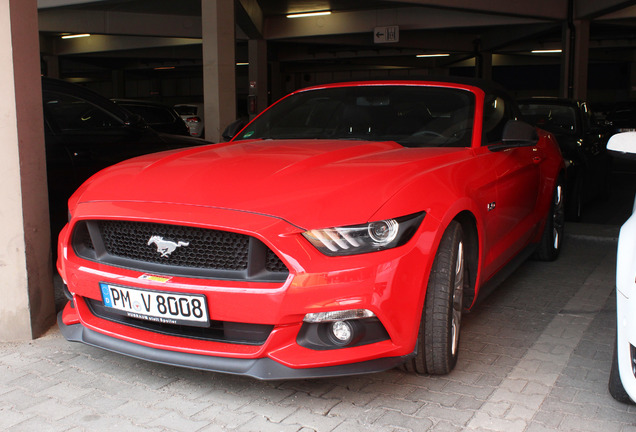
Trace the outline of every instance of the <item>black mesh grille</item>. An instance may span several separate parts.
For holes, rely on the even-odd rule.
[[[266,265],[265,267],[267,271],[272,272],[288,272],[287,268],[277,255],[272,251],[268,248],[266,258]]]
[[[113,255],[148,262],[199,268],[209,268],[231,270],[246,270],[248,265],[248,249],[250,237],[245,235],[228,232],[183,226],[166,225],[150,223],[107,221],[99,221],[98,224],[107,252]],[[179,245],[168,255],[163,256],[158,250],[163,240]]]
[[[176,275],[243,280],[281,281],[286,279],[288,272],[287,268],[277,255],[257,239],[250,236],[231,232],[193,227],[142,222],[99,220],[78,222],[73,233],[73,247],[79,257],[143,271],[152,271]]]

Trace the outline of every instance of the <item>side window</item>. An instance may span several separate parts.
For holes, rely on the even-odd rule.
[[[486,95],[484,103],[483,126],[483,135],[485,138],[485,144],[497,143],[501,141],[504,127],[507,122],[513,118],[513,116],[510,108],[503,98],[493,95]]]
[[[46,119],[52,128],[60,132],[101,130],[123,126],[122,120],[105,110],[83,99],[65,94],[53,92],[43,92],[44,111]]]

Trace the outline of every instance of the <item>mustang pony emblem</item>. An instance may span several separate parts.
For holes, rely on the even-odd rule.
[[[188,246],[190,242],[186,242],[180,241],[176,242],[165,240],[160,236],[155,235],[150,238],[147,244],[150,245],[153,243],[157,246],[157,252],[161,253],[161,257],[167,257],[178,247],[184,246]]]

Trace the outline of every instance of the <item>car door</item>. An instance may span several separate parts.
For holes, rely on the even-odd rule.
[[[606,193],[610,164],[610,160],[606,150],[607,137],[605,131],[593,121],[591,112],[585,102],[580,102],[578,105],[579,124],[581,140],[579,143],[582,161],[584,165],[585,175],[581,184],[582,192],[585,197],[584,201],[588,201],[601,194]]]
[[[502,145],[503,132],[507,122],[516,118],[514,107],[511,101],[492,95],[486,97],[484,112],[484,129],[482,147],[484,160],[496,174],[496,200],[488,204],[488,246],[485,267],[487,277],[497,271],[528,244],[536,223],[534,210],[539,196],[541,153],[536,146],[515,147]]]

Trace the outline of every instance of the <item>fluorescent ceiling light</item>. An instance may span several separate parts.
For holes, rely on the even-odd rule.
[[[318,11],[320,12],[315,12],[297,13],[287,14],[286,17],[289,18],[298,18],[309,17],[326,15],[330,15],[332,11]]]
[[[238,62],[237,61],[236,66],[248,66],[249,64],[249,62]]]
[[[451,55],[447,53],[440,53],[438,54],[424,54],[416,55],[417,58],[422,58],[439,57],[446,57]]]
[[[560,49],[547,49],[543,50],[532,50],[531,53],[539,54],[548,53],[560,53],[563,51]]]
[[[69,39],[76,38],[89,37],[92,35],[88,34],[71,34],[69,35],[64,35],[60,37],[63,39]]]

